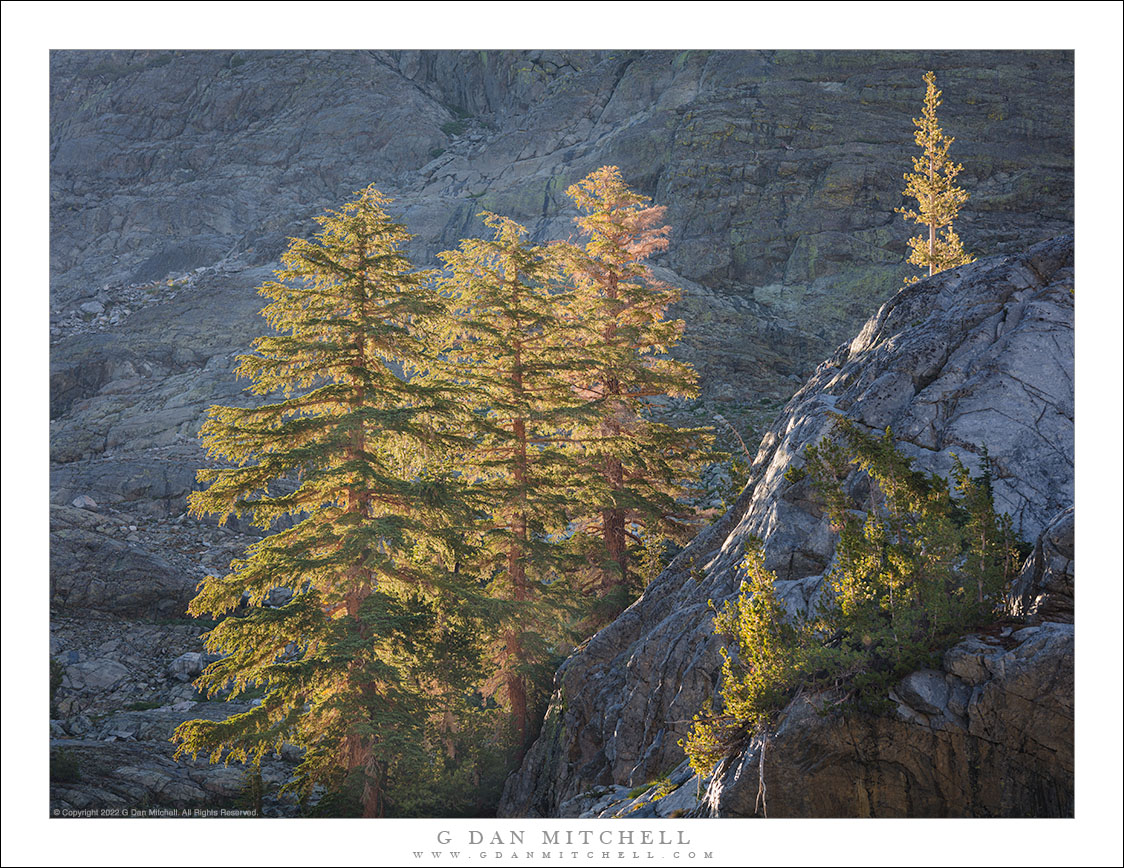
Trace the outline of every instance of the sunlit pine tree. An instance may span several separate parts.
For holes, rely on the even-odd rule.
[[[922,156],[912,158],[914,171],[903,175],[907,185],[903,195],[917,200],[917,208],[897,207],[894,211],[927,228],[927,233],[910,239],[911,254],[908,262],[927,270],[928,275],[975,261],[964,251],[960,238],[951,226],[961,207],[969,199],[969,194],[954,182],[963,167],[949,159],[948,152],[954,139],[944,135],[937,118],[937,109],[941,104],[941,91],[936,88],[934,72],[925,73],[926,91],[922,116],[914,119],[916,144],[922,148]],[[909,277],[905,283],[915,283],[918,277]]]
[[[271,301],[262,313],[275,333],[256,339],[253,352],[240,357],[237,372],[266,403],[253,407],[211,407],[200,434],[209,455],[228,464],[198,473],[206,488],[190,495],[194,515],[249,515],[258,527],[275,530],[231,564],[231,574],[205,578],[189,613],[223,620],[204,637],[208,651],[221,656],[195,682],[201,691],[235,698],[252,689],[264,690],[260,705],[222,721],[192,720],[176,729],[177,752],[254,763],[287,742],[305,750],[293,784],[305,797],[321,786],[345,811],[378,817],[394,809],[393,793],[436,759],[442,722],[479,676],[475,643],[480,601],[471,583],[454,568],[465,555],[465,527],[471,518],[460,480],[441,472],[441,457],[457,445],[452,426],[441,423],[458,407],[446,385],[414,376],[435,362],[414,332],[443,312],[441,298],[425,285],[431,275],[413,270],[401,249],[410,235],[386,213],[390,201],[371,186],[343,207],[316,219],[321,229],[312,240],[292,239],[276,277],[258,290]],[[276,609],[267,604],[272,589],[288,588],[293,598]]]
[[[561,292],[558,266],[550,249],[528,243],[525,229],[511,220],[485,211],[481,216],[493,237],[463,240],[457,249],[438,254],[448,268],[440,290],[451,302],[448,358],[457,365],[466,400],[472,403],[472,447],[458,457],[458,466],[473,484],[481,514],[475,569],[487,582],[492,596],[505,603],[505,614],[491,654],[496,669],[486,688],[510,711],[518,751],[525,747],[548,692],[553,667],[547,665],[565,632],[567,575],[572,566],[559,542],[583,494],[576,486],[580,480],[572,433],[588,415],[588,403],[572,389],[573,378],[589,367],[572,313],[573,293]]]
[[[574,219],[586,240],[584,245],[558,245],[585,324],[583,333],[593,365],[574,385],[595,412],[596,424],[582,431],[586,468],[587,508],[583,515],[585,538],[596,542],[588,553],[594,565],[601,596],[612,598],[606,615],[626,604],[631,582],[630,552],[643,544],[643,535],[660,533],[672,537],[688,534],[695,516],[681,501],[706,460],[712,437],[709,429],[678,429],[655,420],[650,400],[664,396],[683,398],[698,395],[694,368],[669,355],[682,336],[684,322],[665,318],[668,309],[680,296],[679,290],[654,278],[644,260],[667,247],[670,227],[663,223],[666,209],[628,188],[616,166],[598,169],[566,191],[581,213]]]

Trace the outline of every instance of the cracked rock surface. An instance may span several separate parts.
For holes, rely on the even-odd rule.
[[[785,606],[798,611],[816,597],[833,556],[834,539],[825,517],[811,499],[807,481],[786,481],[785,470],[802,462],[802,449],[828,433],[835,412],[880,431],[889,426],[918,468],[947,476],[953,451],[975,471],[985,446],[993,463],[996,507],[1010,514],[1021,536],[1036,545],[1007,606],[1030,625],[1010,636],[968,639],[946,655],[944,671],[915,672],[896,687],[897,717],[865,718],[840,712],[825,718],[804,706],[790,707],[766,759],[770,816],[1054,816],[1072,814],[1073,688],[1072,559],[1073,447],[1073,238],[1065,236],[1035,246],[1021,255],[988,258],[904,288],[812,375],[764,437],[744,492],[730,510],[682,551],[636,603],[574,653],[560,668],[543,732],[506,788],[501,810],[507,816],[573,816],[593,810],[596,796],[620,811],[618,787],[642,786],[684,762],[677,741],[688,733],[692,716],[717,689],[721,663],[708,600],[719,606],[739,589],[741,560],[750,537],[761,539]],[[752,815],[758,782],[753,750],[724,764],[698,812],[719,815]]]

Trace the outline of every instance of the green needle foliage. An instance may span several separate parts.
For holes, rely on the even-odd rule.
[[[893,679],[923,664],[960,634],[991,617],[1006,585],[1016,572],[1019,554],[1009,517],[996,514],[991,489],[990,463],[984,451],[982,475],[976,477],[955,457],[952,482],[913,469],[911,460],[896,448],[889,430],[880,438],[867,433],[848,420],[838,420],[835,437],[807,450],[807,470],[839,536],[834,567],[828,577],[835,601],[818,620],[818,629],[840,640],[837,656],[847,664],[841,669],[854,672],[854,684],[863,698],[876,698]],[[854,466],[865,472],[871,483],[864,517],[842,494],[843,481]]]
[[[721,690],[724,706],[721,712],[716,712],[710,699],[695,717],[692,730],[683,746],[696,772],[706,774],[714,764],[735,746],[743,744],[766,728],[776,712],[786,703],[807,673],[814,653],[809,633],[803,626],[791,624],[775,591],[775,575],[764,568],[764,551],[759,541],[751,541],[741,567],[746,574],[737,597],[727,601],[714,617],[715,631],[725,637],[734,651],[722,647]]]
[[[879,438],[840,417],[832,436],[807,449],[805,471],[839,536],[834,564],[826,579],[830,590],[819,610],[800,622],[788,618],[775,593],[775,576],[764,568],[760,546],[751,546],[743,565],[747,574],[738,597],[728,601],[715,618],[716,630],[728,638],[731,651],[724,650],[721,690],[724,706],[721,714],[706,706],[697,716],[684,747],[696,771],[707,774],[715,761],[767,729],[785,704],[801,689],[817,691],[836,687],[871,711],[885,708],[887,689],[905,674],[928,664],[965,632],[992,619],[1004,589],[1015,574],[1020,554],[1008,517],[995,512],[986,451],[981,476],[975,477],[955,458],[952,484],[936,475],[921,473],[895,446],[889,430]],[[843,484],[857,467],[870,485],[865,504],[855,504]]]
[[[557,246],[586,327],[581,336],[592,365],[574,385],[593,411],[593,419],[575,429],[587,455],[582,487],[588,508],[579,521],[583,531],[575,540],[585,543],[584,555],[593,569],[601,596],[607,599],[607,617],[624,607],[632,590],[642,584],[631,564],[645,534],[684,538],[695,525],[695,518],[681,501],[702,466],[715,458],[708,451],[713,438],[710,429],[679,429],[654,421],[648,402],[657,396],[692,397],[698,394],[694,368],[669,356],[683,334],[683,321],[665,319],[667,308],[680,298],[678,290],[654,278],[643,260],[668,246],[669,225],[661,225],[666,208],[651,206],[648,199],[628,189],[616,167],[604,166],[566,191],[582,213],[575,220],[587,240],[583,248],[569,243]]]
[[[566,577],[573,564],[558,541],[582,500],[575,486],[581,467],[571,432],[588,416],[588,405],[571,384],[588,365],[579,338],[582,326],[574,317],[573,292],[561,291],[558,262],[551,249],[527,243],[523,226],[487,211],[481,216],[494,233],[492,239],[466,239],[457,250],[440,254],[448,269],[439,287],[451,303],[447,358],[455,365],[471,411],[467,424],[473,444],[456,458],[462,473],[472,482],[481,514],[472,570],[486,582],[491,595],[504,603],[501,628],[491,641],[495,670],[484,689],[509,711],[520,750],[531,736],[551,683],[554,656],[569,606]]]
[[[472,716],[463,699],[479,675],[478,622],[487,613],[477,588],[454,568],[466,556],[464,530],[473,516],[461,481],[444,472],[438,457],[458,447],[456,394],[449,385],[415,376],[435,363],[417,334],[445,312],[442,298],[425,287],[430,274],[414,271],[400,249],[410,236],[386,214],[389,201],[371,186],[342,208],[317,218],[322,230],[311,240],[292,239],[276,278],[259,289],[270,302],[263,313],[275,333],[255,340],[253,353],[240,357],[237,372],[252,381],[248,391],[271,399],[258,407],[212,407],[200,434],[210,456],[229,464],[198,474],[210,486],[190,496],[195,515],[248,515],[265,530],[286,519],[290,524],[251,546],[227,576],[207,577],[188,611],[222,619],[206,636],[207,649],[223,656],[206,669],[196,684],[211,695],[265,688],[260,705],[223,721],[192,720],[176,729],[177,752],[254,764],[286,742],[304,749],[294,785],[306,797],[318,786],[331,793],[321,807],[373,817],[395,812],[405,787],[451,756],[446,744],[459,716]],[[293,599],[279,609],[265,606],[271,588],[289,588]]]
[[[210,695],[263,695],[257,706],[222,721],[188,721],[174,732],[178,752],[255,766],[286,743],[304,750],[290,788],[315,801],[317,813],[365,816],[487,813],[507,771],[533,738],[558,657],[573,640],[574,624],[590,626],[574,602],[592,574],[607,603],[599,621],[623,606],[633,586],[659,572],[666,537],[683,537],[694,521],[681,500],[709,456],[709,430],[679,430],[653,421],[649,401],[656,396],[695,394],[694,371],[669,357],[683,324],[663,318],[677,291],[652,279],[642,260],[667,244],[661,209],[648,207],[609,166],[571,188],[588,244],[532,245],[518,223],[485,213],[493,238],[467,240],[443,255],[444,274],[414,271],[401,249],[410,236],[386,214],[389,201],[371,186],[346,205],[319,218],[320,230],[311,240],[293,239],[275,279],[260,288],[270,329],[237,364],[258,405],[210,408],[200,436],[216,466],[198,473],[206,488],[189,497],[194,515],[245,516],[270,533],[231,565],[229,575],[207,577],[188,611],[217,620],[206,646],[219,657],[195,683]],[[273,589],[288,588],[292,600],[277,608],[268,603]]]
[[[928,275],[972,262],[974,258],[965,253],[959,237],[951,226],[961,207],[969,198],[969,194],[954,183],[963,167],[949,159],[948,152],[954,138],[945,136],[938,123],[937,110],[942,92],[936,88],[934,72],[925,73],[926,91],[922,117],[914,119],[916,144],[922,148],[922,156],[913,158],[913,172],[903,174],[907,185],[902,194],[917,200],[917,209],[899,207],[894,211],[927,228],[927,233],[910,239],[911,254],[908,262],[927,270]],[[907,284],[917,282],[917,276],[905,279]]]

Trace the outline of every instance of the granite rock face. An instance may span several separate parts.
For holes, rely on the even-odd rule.
[[[261,805],[252,796],[254,781],[248,770],[239,765],[210,764],[205,757],[175,759],[168,739],[174,726],[186,720],[224,718],[236,710],[224,705],[186,703],[175,710],[167,709],[161,714],[136,715],[146,723],[147,730],[101,728],[87,735],[75,736],[60,729],[59,736],[51,738],[51,808],[68,816],[81,816],[83,811],[93,811],[89,816],[113,817],[126,816],[298,816],[296,801],[267,797]],[[291,765],[276,758],[266,758],[261,765],[261,788],[273,793],[291,777]],[[113,725],[129,727],[129,721],[114,720]]]
[[[130,541],[127,537],[136,535],[125,525],[118,525],[105,516],[65,507],[52,507],[52,545],[50,553],[51,603],[56,610],[100,610],[135,616],[182,615],[194,591],[195,583],[190,574],[185,575],[160,555]],[[125,539],[113,534],[119,527],[126,531]]]
[[[706,816],[845,817],[1066,817],[1074,813],[1074,625],[1047,622],[999,639],[973,636],[946,652],[944,670],[912,673],[890,694],[898,703],[895,714],[876,717],[830,709],[828,701],[797,700],[789,708],[765,748],[766,806],[758,805],[760,746],[720,764],[697,812]]]
[[[209,701],[189,683],[203,665],[217,659],[204,651],[200,637],[204,628],[197,622],[172,615],[139,617],[134,613],[106,612],[95,606],[62,607],[52,616],[50,645],[53,668],[50,730],[50,807],[53,812],[94,811],[93,816],[115,816],[104,811],[140,811],[140,816],[167,816],[160,811],[256,809],[268,816],[295,816],[300,813],[295,798],[278,796],[279,788],[289,780],[300,753],[287,746],[276,756],[266,758],[262,765],[262,803],[252,799],[254,781],[248,769],[239,763],[210,765],[205,756],[175,758],[171,736],[178,724],[195,719],[218,720],[250,709],[252,701]]]
[[[373,182],[398,199],[398,214],[417,236],[412,250],[418,267],[483,227],[475,215],[490,208],[525,223],[537,239],[567,237],[574,231],[566,187],[600,165],[619,164],[628,183],[667,207],[673,245],[654,264],[688,291],[679,313],[689,324],[680,355],[700,369],[705,407],[777,406],[901,284],[910,225],[893,213],[910,159],[924,69],[934,68],[946,96],[941,115],[972,197],[957,226],[969,250],[982,254],[1015,251],[1065,230],[1072,220],[1073,61],[1071,52],[403,52],[56,51],[51,54],[51,446],[53,503],[69,503],[78,493],[135,511],[178,514],[202,456],[194,438],[207,405],[240,399],[232,361],[263,328],[255,288],[269,275],[289,237],[310,235],[314,217]]]
[[[1046,621],[1074,623],[1074,609],[1073,564],[1075,555],[1075,511],[1070,507],[1056,517],[1039,539],[1032,554],[1011,590],[1008,605],[1013,613],[1035,623]]]
[[[739,565],[750,537],[760,538],[787,607],[799,611],[817,596],[833,556],[834,536],[804,481],[788,481],[784,471],[801,463],[802,449],[824,436],[835,412],[878,431],[889,427],[918,468],[947,475],[953,451],[972,467],[986,446],[993,464],[997,508],[1010,514],[1022,538],[1038,542],[1010,603],[1013,615],[1036,615],[1029,626],[1002,642],[946,656],[946,672],[915,673],[896,689],[901,720],[861,719],[843,712],[822,718],[809,708],[790,707],[765,760],[771,816],[1063,815],[1072,812],[1072,625],[1054,623],[1068,601],[1072,621],[1072,517],[1073,475],[1073,238],[1063,237],[1034,246],[1022,255],[986,259],[904,288],[818,370],[790,402],[763,440],[744,493],[730,510],[679,554],[637,602],[571,656],[556,675],[556,692],[541,735],[507,786],[501,810],[508,815],[555,816],[563,810],[590,811],[589,793],[599,788],[643,785],[684,761],[677,741],[689,731],[692,716],[716,690],[720,663],[710,608],[735,594],[741,581]],[[747,753],[721,767],[699,812],[721,815],[751,814],[758,783],[754,758]],[[1012,768],[1011,790],[998,791],[1006,763]]]

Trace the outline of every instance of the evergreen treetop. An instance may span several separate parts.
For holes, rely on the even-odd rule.
[[[948,153],[954,139],[945,135],[939,125],[936,111],[941,103],[941,91],[936,88],[934,72],[925,73],[926,91],[922,116],[914,119],[916,144],[922,149],[922,156],[913,158],[913,172],[905,173],[906,188],[902,194],[917,200],[917,208],[898,207],[894,210],[910,220],[927,227],[927,234],[910,238],[909,243],[912,251],[908,261],[926,270],[929,275],[975,261],[964,250],[959,237],[951,226],[961,207],[969,198],[969,194],[954,183],[963,167],[949,158]],[[915,282],[918,278],[907,278],[906,283]]]
[[[457,249],[439,254],[448,268],[439,288],[450,301],[449,348],[445,355],[455,367],[471,409],[466,430],[471,431],[471,445],[457,454],[457,466],[473,486],[481,518],[477,526],[475,556],[471,569],[485,580],[493,597],[505,602],[502,628],[492,641],[496,669],[484,692],[498,697],[511,714],[520,746],[532,730],[534,712],[551,680],[544,666],[551,658],[551,646],[563,633],[566,579],[571,563],[559,541],[581,496],[576,487],[580,465],[572,433],[587,412],[587,403],[572,389],[573,378],[587,367],[579,335],[582,325],[574,316],[571,293],[563,292],[554,250],[527,242],[524,228],[511,220],[485,211],[481,216],[494,235],[489,239],[465,239]]]
[[[649,400],[660,396],[691,397],[697,395],[697,377],[690,365],[670,357],[682,334],[684,322],[665,318],[669,307],[679,298],[679,290],[654,278],[644,260],[668,246],[670,227],[662,223],[666,210],[626,186],[617,167],[605,166],[566,190],[581,212],[575,221],[586,238],[585,245],[558,245],[585,327],[582,340],[592,363],[589,371],[573,385],[593,410],[593,419],[579,430],[587,453],[584,487],[588,507],[583,520],[587,539],[597,543],[587,554],[599,575],[603,595],[628,584],[630,575],[629,550],[643,544],[642,532],[682,536],[694,518],[681,502],[688,481],[697,478],[699,467],[713,457],[707,452],[712,439],[709,429],[680,429],[655,421]]]
[[[209,650],[224,656],[206,668],[196,685],[211,695],[229,689],[232,698],[254,687],[266,690],[260,705],[223,721],[191,721],[176,729],[177,752],[255,763],[286,742],[305,749],[295,785],[306,796],[318,785],[356,799],[366,817],[384,814],[395,787],[432,761],[435,728],[477,676],[479,594],[453,567],[463,553],[471,510],[458,479],[436,472],[427,457],[455,446],[452,426],[440,424],[457,410],[450,386],[412,376],[434,361],[412,331],[441,312],[443,300],[425,287],[429,274],[414,271],[400,249],[409,236],[385,211],[390,201],[371,186],[342,208],[317,219],[322,229],[312,240],[292,239],[275,279],[259,290],[271,302],[262,312],[276,333],[255,340],[253,353],[240,357],[237,372],[252,381],[248,391],[273,399],[257,407],[212,407],[200,434],[210,456],[231,463],[198,474],[210,486],[189,497],[195,515],[249,515],[265,530],[284,517],[296,522],[251,546],[245,558],[232,562],[230,575],[205,578],[188,611],[224,619],[204,637]],[[277,609],[266,605],[271,588],[290,589],[293,599]]]

